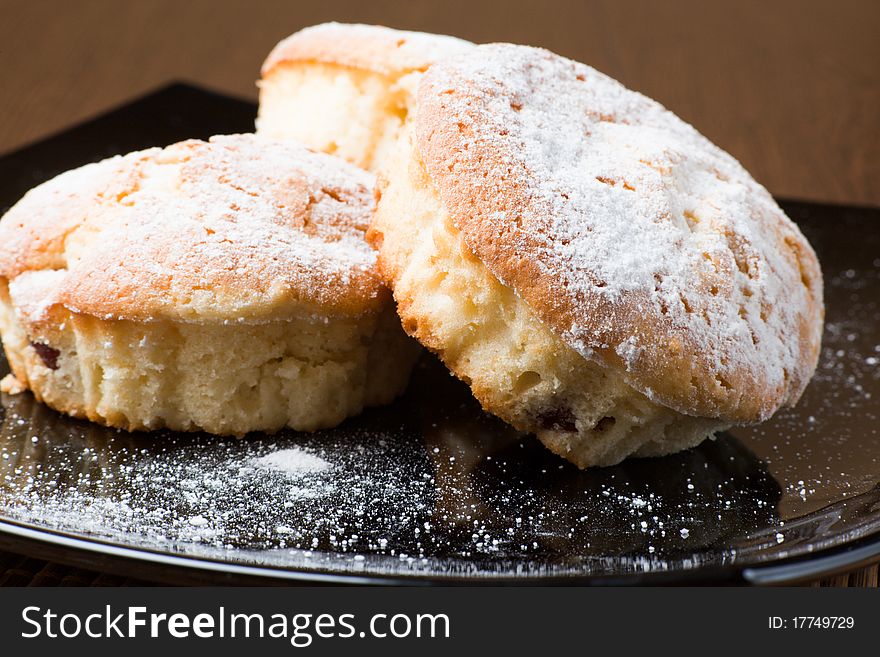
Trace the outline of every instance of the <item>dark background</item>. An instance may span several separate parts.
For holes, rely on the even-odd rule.
[[[0,0],[0,154],[58,131],[173,80],[184,80],[250,99],[257,99],[256,81],[263,58],[278,40],[304,26],[330,20],[387,24],[393,27],[448,33],[479,42],[510,41],[542,46],[587,63],[663,103],[736,157],[777,197],[880,206],[880,3],[872,0],[703,2],[697,0],[564,2],[449,0],[445,2],[412,2],[380,0],[293,1],[269,0],[159,0],[132,2],[117,0]],[[0,552],[0,584],[119,584],[123,579]],[[825,584],[877,586],[877,566],[828,580]]]

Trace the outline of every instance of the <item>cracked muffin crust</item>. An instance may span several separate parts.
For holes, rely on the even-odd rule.
[[[260,83],[260,103],[257,132],[276,139],[295,139],[317,150],[337,155],[362,168],[378,171],[395,142],[410,106],[418,78],[433,62],[473,47],[469,42],[448,36],[406,31],[371,25],[328,23],[303,29],[278,43],[263,63]]]
[[[388,292],[378,277],[374,253],[363,239],[374,204],[372,176],[337,159],[291,144],[281,144],[247,134],[188,141],[119,156],[64,173],[28,192],[0,221],[0,331],[15,381],[7,381],[7,387],[28,387],[41,400],[64,413],[127,429],[167,428],[233,434],[290,427],[305,430],[332,426],[366,406],[389,402],[405,385],[416,350],[396,324]]]
[[[662,106],[588,67],[540,49],[502,44],[482,45],[433,65],[423,76],[368,237],[380,250],[380,267],[392,287],[406,330],[440,355],[453,372],[468,383],[485,408],[522,430],[534,432],[548,447],[582,467],[617,463],[628,455],[664,454],[695,445],[723,426],[764,420],[782,406],[795,404],[814,371],[818,357],[823,315],[821,271],[811,246],[768,194],[736,161]]]

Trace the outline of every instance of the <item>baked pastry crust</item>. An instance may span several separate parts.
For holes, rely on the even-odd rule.
[[[274,139],[294,139],[314,149],[333,154],[365,169],[379,172],[397,139],[411,105],[419,76],[433,63],[447,56],[466,51],[472,44],[449,36],[403,31],[371,25],[329,23],[304,29],[281,41],[271,52],[262,67],[257,131]]]
[[[732,158],[662,106],[586,66],[539,49],[509,45],[487,45],[432,67],[421,80],[414,123],[418,150],[446,208],[467,245],[498,279],[515,290],[545,323],[582,356],[625,374],[627,382],[650,398],[683,413],[735,422],[757,422],[799,399],[817,364],[823,320],[822,276],[814,250],[765,190]]]
[[[193,140],[116,157],[62,174],[30,191],[0,220],[0,326],[7,357],[18,382],[55,409],[125,429],[168,428],[240,435],[255,430],[275,430],[285,426],[306,430],[332,426],[369,405],[386,403],[403,389],[417,351],[398,326],[376,267],[376,255],[363,238],[374,204],[374,177],[337,159],[291,144],[280,144],[249,135],[215,136],[209,143]]]
[[[13,280],[26,272],[49,269],[66,271],[54,291],[54,302],[93,316],[133,320],[170,319],[197,321],[230,318],[243,321],[282,319],[311,312],[332,315],[354,315],[379,309],[389,298],[375,268],[375,254],[363,240],[374,205],[372,176],[331,158],[294,145],[276,143],[246,135],[216,136],[209,143],[195,140],[118,156],[65,173],[27,193],[0,221],[0,276]]]
[[[472,43],[451,36],[393,29],[385,26],[331,22],[305,28],[284,39],[273,48],[261,67],[261,73],[264,77],[270,75],[279,65],[297,62],[317,62],[365,70],[388,76],[398,76],[415,71],[423,71],[438,60],[457,52],[462,52],[470,47]]]
[[[421,78],[417,99],[387,170],[368,238],[380,250],[379,265],[394,294],[405,330],[439,355],[452,372],[467,383],[484,408],[522,431],[534,432],[548,448],[582,467],[614,464],[629,456],[658,456],[694,446],[731,424],[760,421],[784,403],[794,403],[815,368],[822,322],[821,273],[810,246],[764,191],[734,161],[660,106],[586,67],[541,50],[495,44],[436,64]],[[749,312],[766,325],[753,328]],[[693,175],[699,184],[686,186]]]

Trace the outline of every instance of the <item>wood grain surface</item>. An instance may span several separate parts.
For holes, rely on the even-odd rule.
[[[86,118],[176,78],[255,99],[255,81],[263,58],[279,39],[304,26],[328,20],[357,21],[454,34],[477,41],[512,41],[542,46],[587,63],[662,102],[736,157],[776,196],[880,206],[880,3],[874,0],[709,2],[696,0],[575,2],[512,0],[505,2],[450,0],[442,2],[219,0],[153,0],[149,2],[0,0],[0,153]]]
[[[173,80],[185,80],[255,100],[255,82],[263,58],[279,39],[306,25],[330,20],[387,24],[394,27],[448,33],[479,42],[510,41],[545,47],[588,64],[659,100],[735,156],[777,197],[880,206],[880,3],[872,0],[707,2],[698,0],[565,2],[448,0],[443,2],[227,0],[124,2],[117,0],[0,0],[0,154],[76,123]],[[118,579],[0,554],[0,583],[123,583]],[[823,581],[827,585],[877,586],[878,570],[876,566]]]

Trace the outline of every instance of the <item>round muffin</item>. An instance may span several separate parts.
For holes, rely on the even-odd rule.
[[[166,428],[238,435],[287,427],[304,431],[333,426],[367,406],[387,403],[405,387],[418,346],[404,334],[376,269],[376,255],[363,238],[374,207],[374,177],[334,157],[248,135],[232,135],[135,152],[69,171],[31,190],[0,220],[0,332],[15,380],[7,379],[5,389],[29,388],[39,400],[64,413],[128,430]]]
[[[327,23],[303,29],[278,43],[263,63],[257,132],[274,139],[295,139],[317,150],[337,155],[362,168],[378,171],[384,158],[396,140],[407,114],[419,75],[437,60],[473,47],[469,42],[447,36],[405,31],[370,25]]]
[[[733,424],[763,421],[782,406],[795,404],[816,368],[824,314],[821,271],[811,246],[764,189],[731,157],[655,102],[588,67],[539,49],[492,43],[434,65],[420,80],[416,99],[387,178],[368,238],[380,249],[380,268],[393,289],[405,330],[437,353],[486,408],[518,429],[535,433],[550,449],[581,467],[615,464],[630,455],[662,455],[696,445],[712,433]]]

